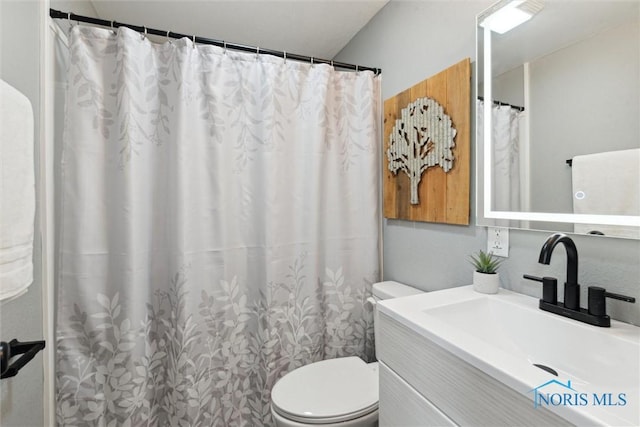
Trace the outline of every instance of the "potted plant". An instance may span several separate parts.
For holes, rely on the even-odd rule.
[[[492,294],[497,293],[500,284],[499,277],[497,270],[502,261],[498,259],[491,253],[486,253],[481,250],[475,255],[471,255],[469,261],[475,268],[473,279],[473,287],[475,291],[488,294]]]

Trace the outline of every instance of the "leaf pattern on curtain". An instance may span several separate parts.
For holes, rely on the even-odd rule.
[[[186,39],[156,45],[130,29],[109,30],[76,26],[71,29],[62,171],[61,243],[57,316],[57,423],[62,426],[271,426],[270,391],[279,377],[296,368],[321,359],[350,356],[373,360],[372,307],[366,302],[373,282],[379,279],[379,185],[378,178],[379,80],[369,72],[337,72],[327,65],[312,65],[197,45]]]
[[[229,281],[222,280],[212,292],[201,289],[198,313],[188,313],[185,302],[188,291],[188,273],[183,269],[173,277],[168,291],[156,291],[155,300],[146,304],[146,319],[139,325],[134,325],[118,292],[112,295],[98,294],[88,314],[76,304],[68,322],[67,338],[58,339],[58,360],[71,368],[58,373],[57,420],[59,425],[137,426],[141,425],[202,426],[219,425],[261,425],[270,421],[269,391],[282,374],[311,362],[329,358],[357,355],[373,361],[373,317],[371,305],[364,303],[371,290],[370,285],[357,291],[345,285],[340,268],[334,273],[328,268],[326,280],[319,285],[317,291],[323,297],[320,308],[305,293],[304,254],[291,265],[285,281],[267,285],[267,294],[249,302],[235,276]],[[363,308],[355,322],[353,316],[355,306]],[[134,351],[139,345],[145,349],[138,358]]]
[[[521,211],[521,183],[522,177],[520,171],[520,122],[524,113],[508,105],[492,105],[492,128],[493,186],[494,210]],[[480,142],[484,140],[484,101],[476,100],[477,114],[477,131],[476,136]]]

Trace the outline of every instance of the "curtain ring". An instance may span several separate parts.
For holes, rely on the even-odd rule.
[[[287,60],[287,55],[286,51],[283,51],[283,55],[284,63],[285,65]]]
[[[355,70],[356,70],[356,74],[360,73],[359,72],[359,67],[357,64]]]
[[[147,30],[146,26],[143,26],[143,29],[144,31],[141,37],[142,40],[144,40],[147,35]]]
[[[196,47],[196,37],[194,34],[192,37],[193,49],[197,48]]]
[[[258,47],[256,47],[256,60],[260,59],[259,58],[260,52],[260,48]]]
[[[227,50],[227,45],[226,41],[223,41],[223,54],[225,54],[226,56]]]
[[[331,67],[333,68],[334,66],[334,62],[332,59],[330,62]]]
[[[170,36],[171,31],[169,30],[168,32],[167,30],[166,37],[170,44],[172,44],[172,40]]]
[[[73,23],[71,21],[71,17],[72,13],[71,12],[67,12],[67,19],[69,23],[69,30],[68,28],[69,34],[70,34],[73,27]],[[79,21],[78,21],[76,25],[79,25]]]
[[[314,57],[311,57],[310,59],[311,67],[315,66],[314,65]]]
[[[117,33],[114,27],[114,22],[113,19],[110,23],[112,32],[115,34]]]

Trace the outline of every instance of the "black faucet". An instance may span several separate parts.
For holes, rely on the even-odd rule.
[[[557,279],[550,277],[537,277],[525,274],[523,278],[543,282],[543,297],[539,302],[540,309],[597,326],[610,327],[610,318],[606,313],[605,298],[607,297],[633,303],[635,302],[635,298],[608,292],[603,288],[594,286],[589,287],[588,309],[580,308],[580,286],[578,282],[578,256],[575,244],[566,234],[557,233],[548,237],[541,250],[539,257],[539,263],[549,265],[553,250],[558,243],[563,243],[567,254],[567,277],[564,288],[564,303],[557,302]]]
[[[577,249],[572,239],[566,235],[561,233],[555,233],[547,238],[540,252],[539,259],[539,263],[549,265],[551,260],[551,256],[554,249],[558,243],[563,243],[567,254],[567,276],[564,288],[564,306],[569,309],[576,310],[580,310],[580,286],[578,283],[578,256]]]

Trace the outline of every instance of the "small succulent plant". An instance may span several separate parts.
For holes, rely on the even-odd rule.
[[[481,250],[475,255],[471,255],[469,261],[474,267],[477,272],[488,274],[495,274],[502,261],[498,259],[491,253],[486,253]]]

